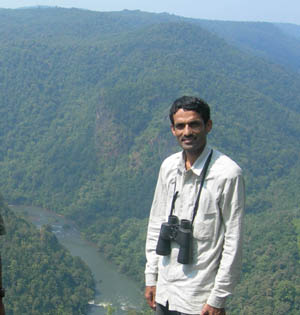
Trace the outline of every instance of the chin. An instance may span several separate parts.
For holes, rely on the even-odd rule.
[[[185,151],[193,155],[200,155],[202,152],[204,148],[205,147],[197,147],[185,146],[183,147],[182,147]]]

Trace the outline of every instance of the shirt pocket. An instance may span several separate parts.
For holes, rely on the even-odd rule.
[[[215,235],[216,225],[217,216],[217,212],[216,209],[210,207],[200,213],[198,212],[194,222],[193,229],[193,235],[195,239],[202,241],[212,241]]]

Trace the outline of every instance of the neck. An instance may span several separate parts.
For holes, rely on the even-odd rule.
[[[205,146],[200,149],[201,150],[195,151],[189,151],[185,150],[184,152],[185,156],[185,166],[188,171],[191,168],[195,161],[196,161],[203,151],[205,147]]]

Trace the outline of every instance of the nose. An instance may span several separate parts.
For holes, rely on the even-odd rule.
[[[192,133],[192,128],[188,125],[190,124],[186,124],[183,131],[184,131],[184,135],[187,136],[191,135]]]

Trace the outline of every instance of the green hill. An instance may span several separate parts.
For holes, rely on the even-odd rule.
[[[3,265],[3,284],[6,289],[5,306],[7,314],[63,314],[85,314],[87,307],[87,302],[92,298],[94,293],[92,276],[84,263],[78,258],[73,258],[58,242],[50,227],[46,226],[42,227],[40,231],[36,231],[35,227],[20,218],[15,216],[9,208],[4,204],[0,195],[0,212],[4,219],[7,233],[4,237],[1,237],[0,247],[2,255]]]
[[[116,263],[122,271],[129,274],[142,283],[146,224],[159,165],[164,157],[178,149],[169,131],[168,110],[172,100],[184,94],[198,95],[206,99],[212,108],[214,127],[209,142],[235,159],[245,169],[247,189],[247,215],[246,254],[243,280],[230,306],[231,314],[251,314],[257,306],[265,314],[280,313],[285,306],[294,315],[299,308],[297,293],[300,287],[294,276],[299,269],[299,252],[297,248],[297,226],[293,223],[299,212],[299,198],[296,193],[300,183],[300,160],[298,146],[300,131],[300,75],[290,68],[300,63],[297,53],[298,40],[272,24],[217,22],[186,19],[165,14],[153,14],[136,11],[101,13],[71,9],[29,9],[25,10],[0,10],[1,23],[0,32],[0,142],[1,190],[10,202],[43,206],[67,215],[77,222],[88,239],[94,241],[107,258]],[[278,57],[279,51],[258,46],[261,35],[276,47],[285,46],[285,54],[292,57],[287,65]],[[233,39],[228,34],[243,35],[244,45]],[[288,228],[281,230],[282,221]],[[280,34],[274,39],[274,32]]]

